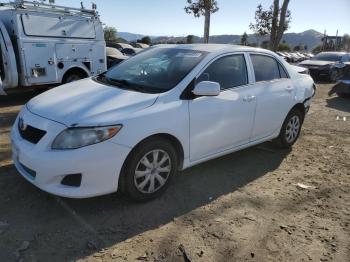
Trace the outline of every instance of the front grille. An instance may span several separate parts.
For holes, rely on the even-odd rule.
[[[37,144],[42,138],[46,133],[47,132],[36,128],[29,125],[24,126],[23,123],[23,121],[20,121],[19,121],[18,125],[18,129],[20,134],[22,138],[34,144]],[[21,122],[22,122],[22,126],[21,123]]]

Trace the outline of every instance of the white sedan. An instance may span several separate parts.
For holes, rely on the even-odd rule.
[[[125,61],[99,76],[64,85],[44,93],[34,98],[23,107],[16,120],[11,133],[14,163],[20,174],[31,183],[47,192],[64,197],[83,198],[106,194],[120,190],[136,201],[145,201],[160,195],[168,186],[171,179],[178,171],[208,160],[270,140],[277,140],[282,147],[290,147],[296,142],[315,90],[313,81],[309,75],[300,73],[273,52],[261,49],[230,45],[166,45],[153,47]]]

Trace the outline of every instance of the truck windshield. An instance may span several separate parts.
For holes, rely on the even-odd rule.
[[[160,93],[165,92],[173,88],[206,56],[207,52],[204,52],[195,50],[172,48],[152,48],[126,60],[96,78],[97,80],[126,89],[132,89],[143,92],[150,93]]]

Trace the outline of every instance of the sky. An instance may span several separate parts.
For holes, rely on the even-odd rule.
[[[196,18],[185,13],[184,8],[186,4],[187,0],[84,0],[86,7],[90,9],[91,1],[96,3],[102,22],[109,26],[114,26],[119,32],[127,32],[155,36],[185,36],[191,34],[200,36],[203,34],[204,18]],[[326,30],[328,35],[335,35],[337,30],[339,30],[339,35],[346,33],[350,33],[350,0],[290,0],[289,8],[292,13],[292,21],[291,26],[288,32],[294,32],[298,33],[310,29],[314,29],[322,33]],[[254,22],[254,13],[257,7],[260,3],[267,8],[272,4],[273,0],[217,0],[219,5],[220,10],[216,13],[212,15],[210,35],[229,34],[243,34],[243,32],[251,33],[248,27],[250,22]],[[76,6],[80,6],[80,0],[56,0],[56,4],[61,5]]]

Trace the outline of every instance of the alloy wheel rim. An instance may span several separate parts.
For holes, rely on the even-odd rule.
[[[287,125],[286,130],[286,135],[285,137],[287,142],[290,143],[294,142],[296,139],[299,133],[300,127],[300,121],[299,117],[295,115],[291,118],[290,119]]]
[[[161,149],[157,149],[151,151],[147,153],[141,158],[136,167],[134,174],[134,183],[138,191],[144,193],[149,194],[153,193],[157,191],[165,185],[171,171],[171,160],[167,152]]]

